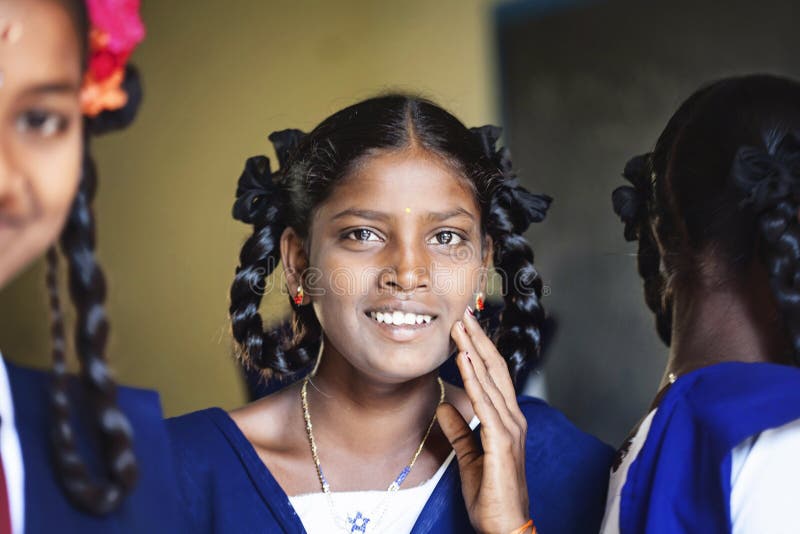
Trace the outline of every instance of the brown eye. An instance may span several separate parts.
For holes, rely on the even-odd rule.
[[[16,128],[19,133],[35,135],[44,138],[50,138],[66,130],[70,121],[63,115],[45,110],[34,109],[26,111],[19,116],[16,121]]]
[[[461,236],[452,231],[446,230],[437,233],[434,237],[435,243],[431,244],[446,245],[452,245],[459,244],[463,240]]]
[[[352,231],[347,234],[348,238],[358,241],[375,241],[379,239],[375,233],[368,229],[364,228],[360,228]]]

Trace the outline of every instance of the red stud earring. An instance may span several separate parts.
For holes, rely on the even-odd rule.
[[[301,285],[297,287],[297,292],[293,299],[296,306],[297,305],[301,305],[304,299],[304,292],[302,287]]]
[[[478,292],[476,295],[475,300],[475,307],[476,311],[480,312],[484,310],[485,307],[484,296],[482,292]]]

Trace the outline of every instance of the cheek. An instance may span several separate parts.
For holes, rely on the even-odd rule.
[[[444,295],[456,300],[469,299],[474,293],[484,290],[488,272],[481,262],[479,255],[464,253],[462,258],[446,258],[443,262],[439,257],[432,265],[430,273],[432,286],[437,295]]]
[[[75,197],[80,180],[82,157],[82,147],[81,138],[77,129],[72,133],[50,147],[36,147],[23,157],[29,162],[27,176],[32,195],[40,215],[40,222],[50,234],[58,235]]]
[[[311,257],[311,265],[305,274],[305,280],[314,302],[315,310],[322,326],[334,323],[340,324],[357,319],[355,315],[359,301],[366,297],[377,284],[378,269],[355,259],[350,255],[345,256],[336,251],[327,251]]]
[[[0,227],[0,287],[51,245],[57,238],[62,229],[75,195],[79,182],[81,149],[80,138],[77,134],[74,138],[67,139],[45,151],[42,147],[13,147],[13,171],[20,186],[20,194],[15,205],[21,207],[22,225],[10,232]]]

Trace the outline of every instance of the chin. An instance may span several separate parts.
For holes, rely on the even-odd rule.
[[[10,242],[3,239],[6,243],[0,242],[0,289],[4,287],[23,271],[43,252],[46,247],[33,243],[30,236],[15,235]],[[2,234],[2,229],[0,229],[0,234]]]
[[[447,360],[447,356],[434,360],[430,360],[430,351],[414,351],[400,350],[393,354],[389,353],[384,353],[375,358],[370,358],[371,364],[369,373],[392,383],[401,383],[411,381],[435,372]]]

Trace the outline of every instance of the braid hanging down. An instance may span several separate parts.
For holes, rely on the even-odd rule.
[[[105,357],[109,326],[105,310],[106,288],[105,277],[95,258],[96,228],[91,206],[97,187],[97,171],[90,150],[91,136],[125,128],[135,117],[142,95],[138,72],[133,66],[127,66],[123,87],[128,96],[127,104],[120,109],[104,112],[95,117],[85,119],[84,149],[82,171],[79,188],[60,238],[60,248],[67,261],[69,294],[76,309],[75,347],[80,365],[82,382],[92,413],[93,428],[98,431],[103,455],[102,473],[98,475],[92,473],[79,452],[77,435],[71,419],[69,384],[66,362],[66,341],[63,315],[58,289],[59,254],[54,246],[48,251],[46,281],[51,312],[51,330],[53,339],[52,424],[51,441],[57,476],[66,494],[76,507],[95,515],[107,514],[117,508],[136,483],[138,470],[133,447],[133,432],[126,416],[117,406],[115,384],[109,372]]]

